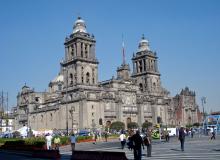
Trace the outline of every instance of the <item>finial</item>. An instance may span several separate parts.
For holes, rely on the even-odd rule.
[[[145,39],[145,35],[143,33],[142,35],[142,39]]]

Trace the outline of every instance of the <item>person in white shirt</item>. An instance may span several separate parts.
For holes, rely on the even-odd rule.
[[[123,150],[126,142],[126,137],[124,133],[122,132],[119,138],[121,142],[121,147]]]
[[[50,150],[52,145],[51,142],[52,144],[52,137],[49,133],[46,135],[47,149],[48,150]]]

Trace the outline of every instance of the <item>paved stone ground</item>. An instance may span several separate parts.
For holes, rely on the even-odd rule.
[[[183,153],[180,149],[180,144],[177,138],[175,137],[171,138],[170,142],[164,142],[154,141],[153,144],[152,157],[146,157],[146,146],[144,151],[143,152],[142,159],[160,160],[164,159],[165,160],[167,159],[172,160],[219,160],[220,158],[220,136],[217,136],[216,140],[209,140],[209,137],[205,136],[200,137],[196,136],[193,138],[186,137],[185,147],[185,151]],[[96,144],[89,143],[85,143],[77,144],[76,146],[76,150],[105,151],[112,151],[125,152],[128,159],[133,159],[133,152],[128,150],[126,147],[123,151],[120,147],[120,143],[116,139],[115,141],[107,142],[99,142]],[[60,148],[63,160],[68,159],[70,159],[71,155],[70,146],[65,146]]]

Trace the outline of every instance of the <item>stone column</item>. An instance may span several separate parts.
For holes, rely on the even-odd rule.
[[[136,61],[136,65],[137,73],[141,72],[139,70],[139,65],[138,61]]]
[[[74,50],[74,57],[76,57],[77,53],[77,48],[75,43],[73,44]]]
[[[142,59],[142,73],[144,70],[144,59]]]
[[[81,54],[81,43],[79,42],[77,42],[77,52],[76,56],[79,57]]]
[[[69,50],[68,52],[68,48],[69,47],[65,46],[65,61],[69,60],[68,59],[68,54]]]
[[[144,106],[145,105],[137,104],[138,113],[137,118],[138,116],[138,125],[141,126],[142,126],[142,125],[144,121],[144,108],[143,110]]]
[[[135,74],[136,73],[136,69],[135,62],[133,62],[133,73]]]
[[[83,59],[85,56],[85,45],[86,44],[82,43],[82,51]]]
[[[90,58],[90,44],[88,44],[87,47],[87,58]]]

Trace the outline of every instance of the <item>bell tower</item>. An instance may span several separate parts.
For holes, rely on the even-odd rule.
[[[132,76],[135,80],[136,84],[139,86],[140,90],[140,91],[144,92],[153,93],[153,94],[160,91],[161,87],[160,76],[159,70],[158,69],[156,52],[152,52],[150,49],[148,40],[146,40],[143,34],[142,38],[139,43],[138,50],[133,56],[132,60],[133,66],[133,72]]]
[[[62,69],[64,76],[64,86],[68,86],[85,85],[97,85],[98,81],[98,61],[96,58],[95,51],[95,47],[96,41],[94,37],[94,35],[89,35],[91,34],[87,33],[85,21],[80,18],[82,17],[78,17],[74,24],[72,33],[68,38],[67,36],[64,43],[65,47],[65,56],[64,60],[61,64]]]

